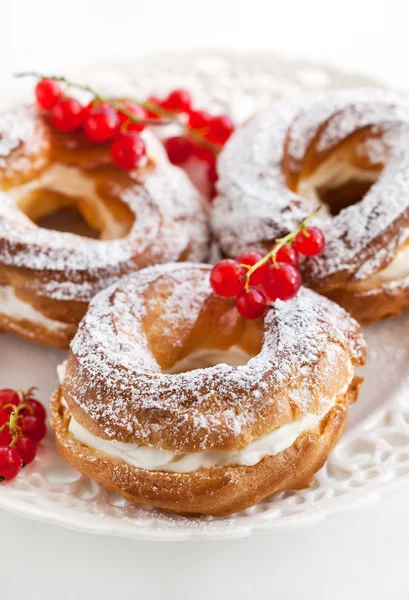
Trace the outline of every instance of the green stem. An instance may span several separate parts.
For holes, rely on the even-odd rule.
[[[271,260],[276,268],[278,268],[277,259],[277,254],[281,248],[287,244],[291,244],[299,233],[306,228],[311,219],[315,217],[320,209],[320,207],[298,225],[297,228],[285,236],[275,240],[275,244],[271,251],[256,263],[251,266],[241,264],[240,267],[247,268],[247,272],[244,276],[245,282],[245,289],[247,293],[249,291],[249,287],[251,275],[259,268]]]
[[[183,131],[187,135],[193,138],[200,145],[210,150],[215,154],[219,153],[219,148],[207,140],[203,138],[199,131],[193,130],[187,126],[179,119],[175,115],[172,111],[169,111],[149,100],[144,102],[137,102],[137,103],[160,116],[164,116],[164,120],[159,121],[154,119],[138,119],[120,101],[113,101],[102,95],[90,86],[73,82],[63,76],[45,75],[32,71],[15,73],[16,78],[34,77],[40,80],[45,79],[49,79],[54,80],[76,89],[84,91],[92,95],[95,100],[106,103],[125,115],[130,121],[139,124],[158,126],[174,123],[178,125]]]
[[[12,440],[10,443],[10,447],[13,447],[18,438],[20,437],[21,433],[21,429],[17,424],[18,414],[14,412],[13,411],[10,415],[9,422],[4,424],[0,429],[1,432],[5,427],[8,427],[12,435]]]

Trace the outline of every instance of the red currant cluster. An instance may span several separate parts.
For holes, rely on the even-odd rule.
[[[220,150],[234,131],[234,126],[230,118],[226,115],[213,116],[203,110],[193,109],[191,94],[185,89],[175,89],[162,99],[152,95],[145,102],[113,101],[103,97],[88,86],[73,83],[63,77],[47,78],[35,73],[24,73],[20,76],[33,75],[39,78],[35,91],[37,103],[40,108],[50,112],[51,121],[56,129],[67,132],[82,128],[90,141],[97,144],[111,143],[111,152],[113,160],[121,169],[130,170],[137,168],[146,154],[146,148],[140,133],[146,125],[160,125],[174,123],[181,129],[182,135],[168,137],[164,143],[170,161],[176,165],[182,165],[192,156],[207,164],[207,176],[213,193],[217,178],[216,167],[216,157]],[[61,83],[83,90],[91,94],[93,98],[87,106],[83,106],[78,100],[64,93]]]
[[[58,81],[51,79],[42,79],[36,84],[35,92],[37,103],[40,108],[50,111],[51,121],[56,129],[65,132],[73,131],[82,127],[88,139],[93,143],[100,144],[111,142],[111,154],[114,161],[121,169],[130,170],[137,168],[146,154],[146,147],[140,133],[145,127],[148,116],[144,108],[137,103],[111,103],[95,94],[93,98],[85,108],[77,99],[65,95]]]
[[[19,394],[11,389],[0,389],[0,481],[14,479],[18,474],[23,466],[32,462],[36,456],[37,445],[44,437],[46,433],[46,413],[42,404],[32,396],[36,388],[31,388],[26,392]]]
[[[264,256],[257,252],[252,251],[241,254],[236,260],[226,259],[219,262],[213,267],[210,276],[211,286],[215,293],[224,297],[236,297],[236,305],[240,314],[247,319],[256,319],[264,315],[268,305],[278,299],[287,300],[293,297],[298,291],[301,285],[301,276],[298,268],[299,254],[306,256],[314,256],[322,252],[325,245],[325,239],[323,234],[317,227],[308,227],[307,223],[313,215],[310,216],[292,232],[277,241],[269,253]]]
[[[170,161],[176,165],[182,165],[189,159],[194,157],[207,164],[207,176],[212,189],[212,197],[214,193],[214,186],[217,180],[216,159],[218,153],[234,131],[234,124],[228,115],[211,116],[207,111],[194,109],[192,105],[192,99],[188,91],[181,89],[173,90],[164,100],[152,96],[148,101],[166,111],[161,115],[166,117],[170,111],[179,115],[179,122],[183,124],[184,135],[175,136],[167,138],[164,143]]]

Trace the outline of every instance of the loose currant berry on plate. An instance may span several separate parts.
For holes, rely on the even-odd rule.
[[[279,263],[283,263],[290,264],[295,267],[297,266],[299,261],[299,257],[297,252],[293,245],[285,245],[279,249],[276,255],[276,261]]]
[[[51,109],[58,101],[62,95],[62,91],[60,86],[57,81],[50,79],[43,79],[37,83],[35,90],[35,94],[37,103],[40,108],[47,110]]]
[[[22,460],[23,465],[30,464],[34,459],[36,455],[37,451],[37,446],[35,442],[31,439],[27,437],[20,437],[15,441],[14,447],[20,456]]]
[[[261,260],[263,259],[263,255],[255,251],[250,251],[244,253],[237,257],[237,262],[244,265],[253,266]],[[250,278],[250,285],[256,285],[261,284],[263,281],[268,268],[268,264],[263,264],[254,271]]]
[[[173,164],[178,165],[182,164],[188,160],[192,156],[193,150],[193,145],[190,139],[184,136],[176,136],[168,138],[164,141],[164,145],[168,155],[169,159]]]
[[[119,119],[116,110],[111,108],[111,110],[100,109],[102,110],[95,109],[91,111],[84,121],[84,129],[87,136],[92,142],[100,144],[104,143],[113,138],[119,126]]]
[[[111,154],[113,159],[117,166],[125,170],[132,170],[137,168],[146,154],[146,147],[144,142],[140,135],[136,132],[131,131],[117,136],[114,140],[111,147]]]
[[[255,288],[250,288],[247,293],[244,289],[237,295],[236,305],[239,312],[242,316],[248,319],[256,319],[262,316],[265,312],[267,307],[266,300],[262,292]]]
[[[55,128],[62,131],[67,132],[75,130],[82,124],[83,116],[83,106],[74,98],[69,97],[61,100],[51,109],[51,120]]]
[[[301,275],[297,268],[289,264],[279,264],[277,266],[273,265],[269,266],[263,282],[263,287],[270,301],[274,301],[278,299],[283,300],[287,300],[293,297],[298,291],[301,285]]]
[[[6,427],[0,431],[0,447],[5,447],[9,446],[12,441],[12,434],[9,428],[7,427]]]
[[[46,433],[46,426],[44,420],[35,416],[27,415],[28,416],[23,416],[18,420],[18,424],[21,428],[24,436],[29,438],[36,443],[38,443],[45,437]]]
[[[246,270],[239,267],[237,260],[225,259],[213,266],[210,276],[210,281],[213,291],[220,296],[227,297],[232,297],[237,295],[244,287],[244,280],[240,281],[245,274]]]
[[[126,131],[132,131],[141,132],[145,127],[145,123],[136,123],[129,120],[129,117],[118,109],[119,123],[119,128],[122,134],[125,132],[121,131],[123,125],[126,123]],[[129,103],[123,103],[124,108],[129,112],[132,113],[133,117],[140,120],[144,120],[148,118],[147,111],[141,106],[137,104]]]
[[[188,124],[190,128],[197,130],[208,128],[211,123],[212,117],[207,111],[201,110],[191,111],[189,117]]]
[[[3,389],[1,390],[0,391],[0,408],[8,404],[17,405],[21,402],[19,396],[14,390],[10,389]]]
[[[192,101],[190,93],[186,90],[182,89],[175,89],[162,101],[162,105],[164,109],[175,111],[186,112],[190,110],[191,105]]]
[[[46,420],[46,412],[44,407],[38,400],[34,399],[29,399],[24,401],[24,405],[30,406],[32,410],[25,408],[18,413],[25,416],[32,415],[41,419]]]
[[[294,242],[296,250],[306,256],[315,256],[321,253],[325,246],[325,239],[324,235],[321,230],[315,227],[308,227],[298,233],[296,237]]]
[[[210,130],[203,135],[209,141],[216,144],[224,144],[232,134],[234,130],[234,125],[230,118],[226,115],[221,115],[212,118],[208,126]]]
[[[0,447],[0,479],[3,478],[6,480],[11,480],[15,478],[21,470],[22,466],[22,460],[19,454],[15,448],[7,447]]]

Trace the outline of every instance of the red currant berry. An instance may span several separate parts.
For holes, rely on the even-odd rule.
[[[162,105],[162,101],[158,96],[152,95],[148,98],[147,102],[152,104],[156,106],[150,109],[146,109],[146,111],[148,118],[153,119],[161,119],[162,117],[157,111],[156,113],[155,107],[161,107]]]
[[[202,161],[212,164],[215,162],[215,153],[211,149],[199,144],[194,141],[193,144],[193,148],[192,152],[195,157]]]
[[[113,138],[117,130],[119,123],[118,113],[114,109],[108,110],[98,110],[94,109],[85,120],[84,127],[85,132],[88,138],[95,143],[104,143]]]
[[[244,264],[249,266],[253,266],[264,257],[259,253],[254,251],[250,251],[242,254],[236,259],[239,264]],[[264,264],[258,268],[253,273],[250,278],[250,285],[256,285],[261,284],[263,281],[268,268],[268,264]]]
[[[32,410],[25,408],[18,413],[25,416],[32,415],[44,420],[46,419],[46,412],[44,406],[40,402],[35,399],[29,399],[24,401],[24,405],[26,405],[32,408]]]
[[[213,199],[216,195],[217,194],[216,183],[218,179],[218,175],[216,167],[216,160],[213,160],[213,162],[209,162],[207,168],[207,174],[208,180],[210,184],[210,197]]]
[[[24,435],[32,440],[37,443],[43,439],[46,434],[46,426],[44,420],[35,416],[27,415],[20,418],[18,423],[21,428]]]
[[[14,447],[16,449],[22,460],[23,465],[31,463],[34,459],[36,455],[37,450],[37,446],[35,442],[31,439],[27,437],[21,437],[16,440]]]
[[[286,246],[281,247],[278,251],[276,255],[276,262],[281,263],[290,264],[295,267],[297,266],[299,261],[299,257],[297,252],[291,244],[290,246],[286,245]]]
[[[201,110],[197,111],[191,111],[189,115],[188,125],[193,129],[197,130],[202,129],[209,127],[210,123],[211,123],[212,117],[208,112]]]
[[[169,138],[165,140],[164,145],[168,155],[170,162],[176,165],[179,165],[185,162],[191,157],[193,150],[193,145],[190,139],[186,137],[182,136],[175,136]]]
[[[10,389],[3,389],[1,390],[0,391],[0,408],[8,404],[11,404],[16,406],[20,403],[20,399],[19,396],[14,390]]]
[[[95,99],[93,99],[88,105],[83,108],[82,112],[82,116],[83,122],[92,114],[96,114],[104,112],[116,111],[109,103]]]
[[[301,275],[297,268],[289,264],[278,264],[278,266],[273,265],[269,266],[263,282],[263,287],[268,297],[271,301],[275,301],[276,299],[287,300],[293,297],[298,291],[301,285]]]
[[[267,307],[266,300],[262,292],[255,288],[250,288],[248,292],[242,290],[237,297],[236,304],[238,311],[244,318],[251,319],[256,319],[260,317],[264,314]]]
[[[213,162],[209,162],[207,170],[207,174],[209,182],[213,185],[217,182],[218,176],[215,157],[214,158]]]
[[[48,110],[52,108],[58,101],[61,98],[62,92],[61,88],[57,81],[50,79],[43,79],[37,83],[35,90],[35,94],[38,106],[43,109]]]
[[[296,250],[306,256],[313,256],[317,255],[322,252],[325,246],[325,239],[324,235],[321,230],[315,227],[307,227],[306,229],[298,233],[296,237],[294,242]]]
[[[190,110],[191,105],[192,101],[190,93],[186,90],[182,89],[177,89],[172,91],[162,103],[163,108],[168,110],[185,112]]]
[[[124,113],[118,110],[119,120],[119,125],[120,131],[125,122],[126,124],[126,131],[133,131],[140,132],[147,126],[143,123],[137,123],[130,121],[129,117]],[[135,104],[128,103],[124,103],[123,105],[125,109],[133,115],[133,117],[139,120],[143,120],[147,119],[147,112],[142,106]]]
[[[224,259],[216,264],[212,269],[210,276],[210,281],[213,291],[220,296],[227,297],[231,297],[235,296],[243,289],[245,282],[240,280],[245,274],[246,270],[240,268],[237,261],[229,259]]]
[[[209,125],[209,131],[204,134],[204,137],[211,142],[217,144],[224,144],[228,139],[234,131],[234,127],[233,123],[230,118],[226,115],[220,115],[222,116],[213,117]]]
[[[7,427],[6,427],[0,431],[0,447],[5,447],[9,446],[12,440],[12,434],[9,428]]]
[[[114,140],[111,149],[111,154],[114,161],[119,168],[126,170],[132,170],[137,168],[146,154],[146,147],[144,142],[140,135],[136,132],[129,132],[127,133],[118,135]]]
[[[6,414],[9,418],[12,412],[16,412],[16,406],[14,405],[10,406],[7,406],[2,409],[1,409],[0,413],[1,412],[5,414]]]
[[[56,129],[66,132],[75,130],[82,124],[83,116],[83,107],[75,98],[66,98],[60,101],[51,109],[51,121]]]
[[[10,416],[10,412],[9,414],[8,409],[0,409],[0,427],[9,422]]]
[[[7,480],[11,480],[15,478],[21,470],[22,466],[22,460],[19,454],[15,448],[7,447],[0,447],[0,478],[3,478]]]

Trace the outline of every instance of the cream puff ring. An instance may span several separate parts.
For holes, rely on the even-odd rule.
[[[60,370],[61,384],[52,397],[52,424],[60,454],[79,471],[133,502],[148,504],[181,514],[227,515],[251,506],[274,492],[299,489],[311,485],[315,472],[321,468],[345,428],[349,404],[356,400],[361,380],[353,371],[365,363],[365,347],[359,324],[338,305],[308,289],[302,289],[293,299],[286,302],[277,301],[264,318],[250,321],[239,316],[233,300],[216,296],[209,285],[210,266],[185,263],[152,267],[131,275],[101,292],[93,299],[72,343],[67,363]]]
[[[313,289],[339,303],[362,323],[370,323],[400,312],[409,306],[409,106],[407,100],[397,94],[381,90],[359,89],[307,95],[274,104],[249,121],[232,136],[222,153],[218,165],[219,176],[218,195],[214,205],[212,220],[214,231],[224,254],[233,258],[250,249],[264,251],[270,248],[275,239],[291,231],[311,212],[321,207],[315,221],[324,232],[327,242],[324,251],[318,256],[306,259],[300,266],[306,283]]]
[[[146,163],[131,172],[124,172],[112,163],[108,145],[95,145],[88,141],[83,132],[63,133],[52,127],[47,117],[34,108],[26,106],[0,114],[0,245],[0,330],[16,333],[39,342],[62,347],[67,346],[95,293],[128,273],[153,264],[187,260],[203,261],[208,253],[208,228],[206,215],[199,195],[184,172],[169,163],[163,148],[152,132],[146,130],[141,134],[147,147]],[[69,210],[76,216],[80,212],[88,238],[69,231],[58,231],[40,226],[60,211],[65,211],[63,222],[66,227]]]

